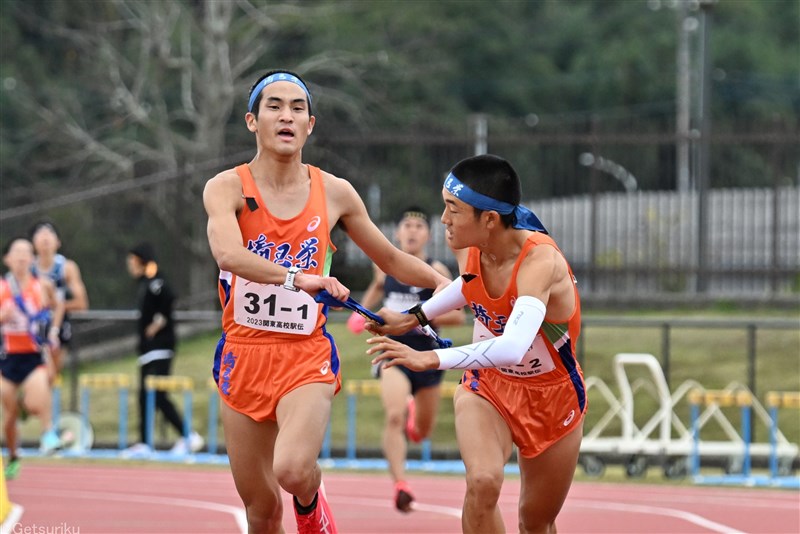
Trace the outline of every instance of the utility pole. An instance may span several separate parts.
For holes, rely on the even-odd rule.
[[[676,88],[676,167],[677,171],[676,182],[678,192],[685,193],[691,190],[691,179],[689,154],[690,148],[689,144],[691,104],[691,72],[689,39],[692,32],[696,31],[699,21],[693,16],[688,16],[687,2],[682,1],[677,4]]]
[[[702,60],[701,64],[700,133],[700,138],[698,158],[698,173],[696,177],[697,199],[697,268],[696,289],[697,293],[704,293],[708,285],[708,275],[706,271],[708,266],[708,191],[710,184],[710,146],[711,124],[711,69],[710,50],[711,12],[713,0],[703,0],[700,4],[701,9],[700,40]]]

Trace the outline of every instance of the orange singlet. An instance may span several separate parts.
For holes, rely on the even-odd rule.
[[[219,280],[219,296],[223,311],[222,321],[223,333],[216,349],[213,372],[221,396],[228,405],[258,421],[274,420],[277,403],[287,393],[300,386],[314,382],[335,383],[337,392],[340,386],[338,353],[332,337],[325,330],[327,307],[317,303],[307,292],[285,290],[281,284],[262,284],[253,282],[221,270]],[[328,275],[334,247],[330,240],[323,179],[320,169],[309,165],[310,191],[305,207],[297,216],[287,220],[277,218],[269,212],[259,192],[248,165],[244,164],[235,169],[241,180],[245,204],[238,218],[244,246],[252,252],[285,267],[298,266],[303,272],[323,276]]]
[[[484,398],[494,405],[511,430],[514,441],[522,457],[535,457],[571,431],[582,418],[586,409],[586,393],[582,372],[575,356],[575,349],[580,330],[580,304],[577,289],[575,289],[575,311],[565,323],[544,322],[521,363],[511,368],[492,368],[466,371],[462,379],[462,387]],[[534,246],[551,246],[560,252],[555,242],[546,234],[534,232],[526,241],[514,266],[510,282],[503,295],[496,299],[488,296],[481,278],[480,251],[474,247],[469,249],[465,272],[478,275],[463,284],[462,292],[475,317],[473,342],[501,335],[518,295],[516,281],[521,262]],[[568,264],[569,276],[575,279]]]
[[[13,311],[10,319],[3,323],[2,328],[4,353],[9,354],[22,354],[39,353],[41,349],[32,335],[30,318],[43,310],[43,293],[40,281],[32,275],[25,286],[20,288],[20,295],[27,311],[27,315],[18,306],[15,301],[13,292],[6,278],[0,279],[0,306],[7,307]]]

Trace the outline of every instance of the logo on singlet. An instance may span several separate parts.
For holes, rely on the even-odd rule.
[[[324,375],[327,373],[330,365],[329,362],[325,362],[321,368],[320,369],[321,374]]]
[[[569,414],[567,418],[563,421],[563,426],[568,426],[573,420],[575,416],[575,411],[573,408]]]
[[[321,217],[319,216],[314,216],[309,223],[307,227],[307,231],[311,232],[317,229],[319,226],[321,222]]]
[[[237,357],[232,352],[228,352],[224,356],[222,361],[224,368],[220,381],[220,391],[227,396],[230,394],[230,377],[235,365]]]

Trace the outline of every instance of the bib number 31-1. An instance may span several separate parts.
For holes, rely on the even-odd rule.
[[[294,292],[284,289],[281,285],[256,283],[240,278],[236,281],[234,293],[234,321],[238,324],[260,330],[303,335],[310,335],[316,325],[319,305],[309,294],[303,291]]]

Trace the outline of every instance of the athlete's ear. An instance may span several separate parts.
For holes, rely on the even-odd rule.
[[[489,210],[491,211],[486,211],[482,212],[486,215],[486,225],[488,229],[493,229],[498,222],[499,224],[500,217],[497,211]]]
[[[312,132],[315,124],[315,116],[311,115],[309,119],[308,134],[309,136]]]
[[[251,112],[247,112],[244,117],[248,130],[254,133],[257,131],[257,127],[256,122],[257,120],[255,115]]]

